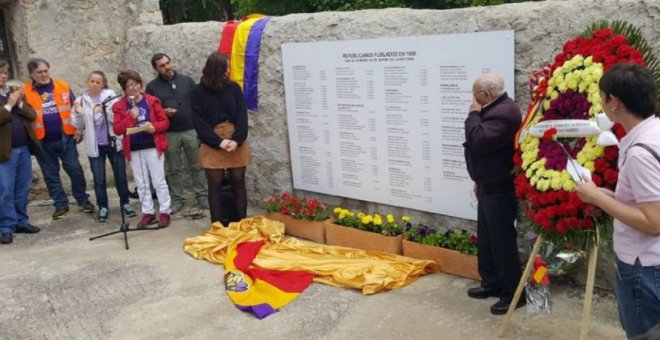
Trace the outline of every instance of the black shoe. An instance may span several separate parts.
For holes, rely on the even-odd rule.
[[[60,209],[56,209],[52,216],[53,219],[56,220],[61,219],[67,216],[69,212],[69,209],[67,208],[64,208]]]
[[[35,234],[40,232],[40,228],[32,225],[28,223],[26,226],[21,227],[17,227],[15,233],[22,233],[31,234]]]
[[[500,292],[498,289],[491,287],[485,287],[479,286],[481,287],[470,288],[468,291],[468,296],[472,298],[480,299],[484,299],[490,297],[498,297]]]
[[[133,199],[139,199],[139,195],[137,191],[137,189],[136,187],[133,191],[129,191],[129,197]]]
[[[505,300],[501,298],[498,302],[491,306],[490,310],[492,314],[497,315],[501,315],[506,314],[509,308],[511,301],[509,300]],[[520,308],[526,305],[526,295],[522,294],[516,306],[516,309]]]
[[[86,213],[92,213],[95,211],[95,207],[91,202],[87,201],[87,202],[80,203],[78,204],[81,210],[82,211]]]
[[[13,234],[11,233],[3,233],[1,234],[0,235],[0,244],[9,244],[13,242]]]

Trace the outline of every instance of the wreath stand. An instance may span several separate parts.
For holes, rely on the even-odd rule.
[[[598,250],[598,241],[591,248],[589,254],[588,272],[585,296],[583,307],[582,319],[580,325],[580,340],[586,339],[589,329],[591,314],[592,301],[596,267]],[[528,279],[531,274],[531,269],[535,258],[539,251],[543,238],[540,234],[535,243],[514,295],[504,319],[499,329],[498,336],[502,338],[507,325],[512,317],[513,313]]]

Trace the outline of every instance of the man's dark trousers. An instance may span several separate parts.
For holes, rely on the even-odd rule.
[[[478,203],[478,267],[482,280],[482,286],[495,288],[501,290],[501,298],[510,301],[514,294],[522,274],[517,245],[517,233],[514,224],[517,214],[517,201],[513,190],[501,192],[497,189],[495,193],[489,192],[488,185],[479,186]]]

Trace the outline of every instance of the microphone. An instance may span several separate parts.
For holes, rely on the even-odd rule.
[[[103,100],[101,104],[104,105],[105,105],[109,102],[116,99],[121,97],[121,95],[117,95],[109,97],[104,100]]]

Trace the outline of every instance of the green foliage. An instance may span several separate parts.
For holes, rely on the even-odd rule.
[[[477,236],[466,230],[455,231],[451,229],[443,232],[427,226],[425,225],[420,224],[413,226],[407,225],[403,234],[405,239],[422,244],[444,248],[458,251],[465,254],[476,255],[478,251],[477,244]]]
[[[233,8],[229,0],[201,0],[197,1],[183,0],[159,0],[160,8],[163,14],[163,19],[165,24],[173,24],[181,22],[223,21],[234,16]]]
[[[253,13],[259,13],[276,16],[297,13],[310,13],[326,11],[346,11],[394,7],[400,7],[420,9],[443,9],[460,8],[474,6],[483,6],[522,2],[526,0],[305,0],[297,1],[275,0],[200,0],[196,1],[184,0],[160,0],[160,6],[163,13],[165,24],[171,24],[181,22],[189,22],[215,20],[223,21]]]

